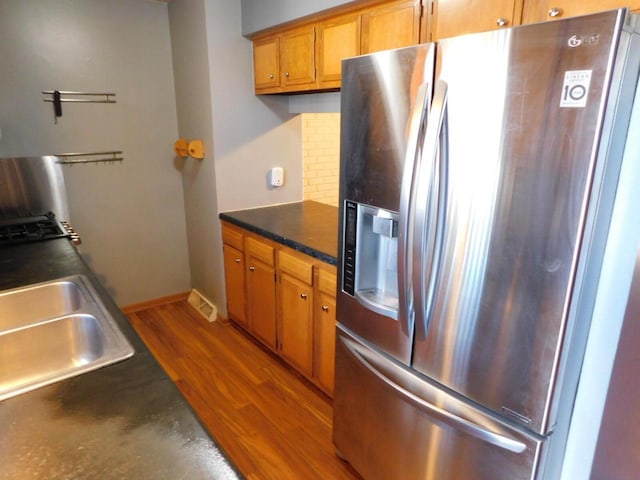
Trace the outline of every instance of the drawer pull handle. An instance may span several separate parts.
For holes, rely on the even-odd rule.
[[[324,305],[321,307],[322,311],[327,312],[329,311],[329,307],[326,305]]]
[[[301,298],[306,300],[307,298],[307,294],[305,293],[301,293],[300,296]]]

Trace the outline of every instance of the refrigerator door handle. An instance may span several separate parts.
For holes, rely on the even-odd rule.
[[[412,245],[415,215],[413,211],[414,199],[417,186],[417,173],[420,167],[421,154],[420,149],[425,130],[425,121],[429,115],[430,100],[429,95],[430,87],[428,83],[424,83],[418,88],[414,105],[410,115],[409,132],[401,185],[398,237],[398,311],[398,316],[403,332],[408,336],[412,336],[412,329],[414,312],[413,308],[414,296],[411,286],[412,269],[413,261],[412,256],[413,249]]]
[[[434,94],[425,136],[423,152],[424,157],[418,175],[418,191],[415,197],[413,241],[414,257],[422,268],[413,270],[412,287],[414,293],[415,315],[415,330],[417,339],[425,339],[428,332],[441,263],[441,254],[444,236],[444,222],[446,209],[448,160],[448,87],[445,81],[437,80],[434,86]]]
[[[393,370],[402,368],[393,364],[379,354],[370,350],[366,351],[356,343],[339,335],[339,339],[363,366],[397,394],[405,401],[412,404],[421,411],[435,419],[456,429],[497,447],[516,453],[524,452],[528,447],[525,443],[502,433],[490,430],[484,426],[431,403],[408,390],[395,382],[373,365],[373,363],[391,363],[385,367]],[[445,392],[439,391],[438,399],[449,395]],[[413,375],[405,372],[394,372],[399,375]],[[469,406],[470,416],[474,413]],[[451,403],[456,402],[463,403],[454,399]],[[488,421],[494,424],[494,430],[496,421]],[[475,415],[478,419],[481,415]]]

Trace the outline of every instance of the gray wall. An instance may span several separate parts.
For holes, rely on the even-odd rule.
[[[182,172],[182,178],[192,285],[206,297],[218,304],[217,298],[224,298],[224,285],[221,248],[217,248],[219,241],[217,194],[215,186],[216,182],[210,82],[204,0],[174,0],[169,6],[169,14],[176,95],[179,136],[188,140],[201,139],[205,146],[205,157],[202,161],[191,158],[177,159],[177,164]]]
[[[221,314],[226,314],[226,305],[219,212],[302,200],[301,124],[299,117],[288,113],[289,103],[286,96],[258,97],[254,96],[251,42],[241,36],[241,1],[211,0],[174,0],[169,4],[179,129],[180,135],[190,140],[199,136],[205,143],[205,159],[201,161],[190,159],[178,163],[182,172],[192,284],[217,306]],[[285,168],[285,186],[271,189],[266,179],[269,168],[277,165]]]
[[[344,4],[353,3],[354,0],[241,0],[242,8],[242,35],[249,35],[258,31],[305,16],[324,10]]]
[[[134,0],[1,0],[0,5],[0,120],[0,157],[34,155],[74,151],[124,150],[124,163],[68,166],[64,169],[70,203],[71,221],[84,240],[79,250],[121,306],[188,290],[190,285],[181,176],[174,163],[173,145],[178,133],[177,128],[167,4]],[[41,90],[112,91],[116,93],[117,104],[63,104],[63,116],[54,125],[52,104],[43,102]]]

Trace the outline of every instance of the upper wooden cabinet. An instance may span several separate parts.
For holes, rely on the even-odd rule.
[[[597,12],[607,10],[625,7],[629,7],[632,12],[640,13],[640,0],[562,0],[558,1],[542,0],[525,0],[525,6],[523,16],[523,23],[531,23],[549,20],[554,20]]]
[[[280,68],[279,37],[276,36],[258,40],[253,43],[254,77],[255,87],[256,91],[277,87],[280,85]]]
[[[316,85],[315,48],[315,26],[308,25],[303,27],[285,31],[280,34],[267,36],[253,41],[254,79],[256,93],[279,93],[285,91],[314,90]]]
[[[340,88],[341,62],[345,58],[387,49],[398,48],[454,36],[579,15],[628,6],[632,11],[640,13],[640,0],[534,0],[371,0],[351,3],[289,24],[256,34],[253,38],[255,89],[256,94],[314,91]]]
[[[439,0],[435,3],[432,33],[432,40],[442,39],[464,34],[493,30],[494,29],[508,27],[520,24],[520,20],[522,12],[522,1],[510,0],[475,1],[467,0]]]
[[[361,21],[361,14],[348,15],[320,22],[317,26],[316,58],[317,62],[318,81],[321,88],[339,88],[341,80],[341,67],[343,59],[360,55]]]
[[[281,77],[281,86],[289,90],[302,86],[310,85],[312,89],[315,85],[315,26],[306,26],[282,34],[280,38],[280,55]]]
[[[421,38],[422,0],[373,0],[350,5],[339,13],[318,15],[316,19],[306,19],[296,26],[291,24],[281,29],[274,28],[253,37],[255,94],[282,93],[336,89],[340,87],[341,75],[341,61],[346,58],[386,49],[397,48],[419,43]]]
[[[391,2],[365,10],[362,14],[362,39],[361,43],[362,53],[370,53],[382,50],[397,48],[418,44],[420,40],[421,0],[404,0]]]

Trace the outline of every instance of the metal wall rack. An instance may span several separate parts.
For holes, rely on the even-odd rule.
[[[92,103],[116,103],[116,101],[112,98],[117,94],[108,92],[100,93],[95,93],[71,91],[62,91],[54,90],[52,91],[43,91],[42,94],[47,95],[51,95],[51,98],[44,98],[43,101],[48,102],[55,102],[54,96],[60,95],[59,102]],[[75,97],[99,97],[97,98],[73,98]]]
[[[58,163],[63,164],[75,164],[98,163],[104,163],[123,162],[123,151],[106,151],[104,152],[71,153],[53,154],[59,158]],[[104,157],[102,158],[93,158],[95,157]]]
[[[112,98],[117,94],[109,92],[94,93],[86,92],[53,90],[51,91],[42,91],[42,94],[46,96],[51,96],[43,99],[44,102],[49,102],[53,103],[54,109],[54,118],[56,124],[58,117],[62,116],[62,103],[116,103],[116,101]]]

